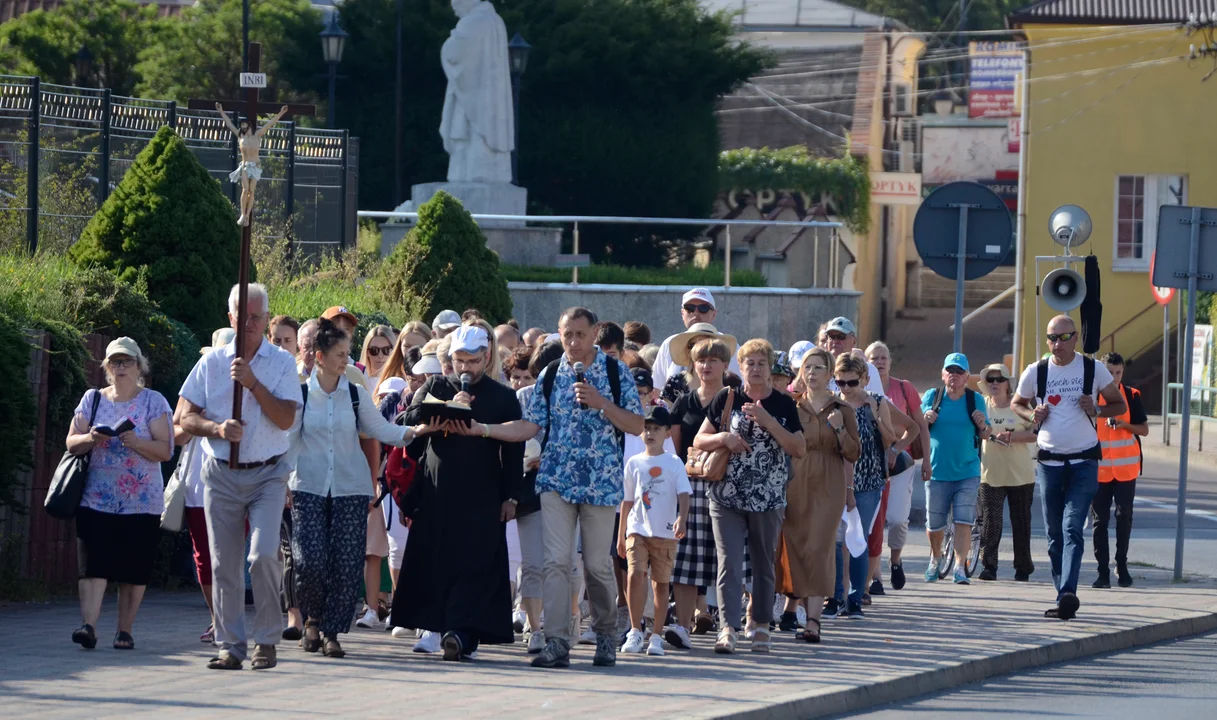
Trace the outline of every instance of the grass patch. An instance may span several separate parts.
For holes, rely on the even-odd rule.
[[[346,307],[357,313],[366,313],[381,309],[379,301],[367,284],[361,281],[352,282],[344,279],[324,279],[318,280],[306,279],[284,286],[270,288],[269,293],[272,315],[284,314],[294,318],[303,319],[319,317],[329,307],[337,305]],[[384,308],[387,317],[399,328],[409,319],[401,316]]]
[[[723,285],[724,267],[722,263],[711,263],[707,268],[700,268],[690,265],[673,268],[639,268],[606,264],[579,269],[579,279],[581,283],[652,285],[669,285],[719,287]],[[570,269],[549,267],[502,265],[502,272],[509,282],[569,283],[572,274]],[[731,286],[742,287],[766,287],[767,283],[763,274],[754,270],[732,269]]]

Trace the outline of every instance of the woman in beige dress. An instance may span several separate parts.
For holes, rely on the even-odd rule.
[[[797,379],[808,391],[797,404],[800,420],[803,424],[806,455],[793,461],[793,472],[787,491],[787,502],[783,533],[791,588],[778,588],[806,600],[808,627],[796,636],[808,642],[820,642],[820,618],[825,598],[833,595],[835,576],[836,537],[843,509],[854,505],[852,493],[848,488],[846,464],[857,460],[861,451],[854,409],[828,389],[833,363],[831,353],[817,348],[804,356]]]

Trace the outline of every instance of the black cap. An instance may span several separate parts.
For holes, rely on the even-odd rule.
[[[631,370],[631,373],[635,382],[636,386],[647,387],[654,387],[653,379],[651,371],[642,367],[636,367]]]
[[[664,407],[660,405],[654,405],[648,410],[643,422],[650,424],[660,425],[666,427],[671,427],[674,423],[669,411]]]

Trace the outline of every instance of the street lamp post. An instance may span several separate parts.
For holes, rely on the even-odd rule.
[[[508,44],[510,74],[512,86],[514,117],[514,146],[511,159],[512,169],[512,183],[519,186],[518,167],[519,139],[520,135],[520,80],[527,67],[528,59],[532,46],[517,31]]]
[[[327,124],[331,129],[335,127],[335,103],[337,72],[337,68],[341,60],[348,35],[338,24],[338,15],[336,11],[331,13],[328,25],[320,34],[323,52],[323,57],[328,66],[328,97]]]
[[[88,81],[91,70],[93,56],[86,45],[82,45],[75,55],[75,65],[76,81],[79,85],[88,86]]]

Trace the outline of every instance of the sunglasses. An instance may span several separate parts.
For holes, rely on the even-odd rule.
[[[986,378],[986,382],[989,384],[999,384],[1005,381],[1005,379],[999,376],[994,376]]]
[[[683,306],[684,311],[691,314],[698,313],[705,314],[710,312],[714,309],[713,306],[707,303],[701,303],[699,304],[687,304]]]
[[[961,368],[957,367],[950,367],[946,369],[947,373],[954,376],[963,375],[967,374],[967,372]]]
[[[846,387],[853,388],[857,387],[862,384],[860,379],[845,380],[837,379],[836,381],[839,387]]]
[[[390,356],[392,352],[392,347],[384,347],[368,346],[367,351],[369,357]]]
[[[1050,333],[1046,335],[1048,342],[1054,342],[1060,341],[1063,342],[1068,341],[1075,337],[1077,333],[1075,330],[1074,332],[1058,333],[1059,334]]]
[[[843,333],[837,332],[830,332],[826,334],[828,339],[832,340],[841,341],[846,339],[847,335]]]
[[[136,359],[128,357],[123,359],[113,359],[109,360],[110,365],[117,368],[131,368],[135,366],[137,362]]]

